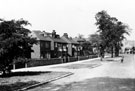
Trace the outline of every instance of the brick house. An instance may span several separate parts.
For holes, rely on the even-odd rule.
[[[84,55],[82,44],[87,41],[85,40],[87,39],[83,38],[78,37],[80,38],[76,37],[74,38],[73,39],[73,40],[79,43],[79,49],[81,57],[83,55]]]
[[[44,35],[45,34],[50,38],[51,42],[51,51],[52,49],[51,56],[53,58],[63,58],[63,56],[65,56],[67,52],[68,51],[66,47],[67,47],[67,42],[65,41],[61,38],[60,37],[58,34],[57,35],[54,29],[52,32],[53,33],[48,33],[44,31]]]
[[[67,44],[67,42],[60,38],[61,37],[57,34],[56,33],[54,29],[52,33],[44,32],[46,31],[40,32],[42,31],[33,31],[31,35],[34,37],[36,37],[38,41],[39,41],[37,45],[34,45],[32,49],[35,51],[31,54],[32,59],[33,58],[61,58],[66,55],[66,54],[68,50],[66,50]]]
[[[31,58],[50,58],[51,56],[51,40],[47,37],[45,37],[43,32],[39,31],[32,31],[31,35],[33,35],[31,36],[37,38],[38,42],[38,43],[33,45],[32,49],[35,51],[31,53]]]
[[[68,44],[67,48],[68,52],[68,55],[71,56],[78,56],[79,54],[79,43],[75,41],[71,38],[69,38],[67,33],[64,33],[64,34],[61,38],[67,42]]]

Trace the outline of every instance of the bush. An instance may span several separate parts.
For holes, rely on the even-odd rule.
[[[81,56],[80,55],[79,60],[84,60],[89,59],[89,56]]]
[[[25,68],[25,63],[21,62],[19,62],[15,64],[15,68],[17,69],[21,68]]]
[[[99,55],[93,55],[90,57],[95,58],[99,57],[97,56]]]
[[[31,59],[27,64],[28,67],[43,66],[46,65],[58,64],[62,63],[62,58],[53,58],[51,59]]]
[[[68,63],[69,62],[73,62],[77,61],[77,58],[75,57],[69,57]]]

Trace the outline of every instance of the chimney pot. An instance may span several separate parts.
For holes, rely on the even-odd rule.
[[[68,38],[68,34],[66,33],[64,33],[64,35],[67,39]]]

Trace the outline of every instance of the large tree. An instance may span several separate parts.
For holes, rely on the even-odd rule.
[[[120,51],[122,44],[123,46],[122,41],[124,39],[125,39],[124,33],[125,34],[129,35],[128,29],[129,30],[128,26],[119,21],[118,21],[115,26],[114,32],[115,30],[117,34],[115,34],[116,38],[115,36],[115,56],[119,56],[119,49]]]
[[[118,20],[117,18],[113,17],[112,17],[105,11],[100,11],[102,12],[98,12],[95,17],[96,19],[96,25],[97,25],[99,30],[98,31],[101,37],[102,42],[101,43],[101,50],[102,48],[101,52],[103,52],[103,54],[106,49],[111,50],[112,58],[113,56],[114,52],[116,57],[117,56],[119,55],[119,50],[121,47],[121,42],[124,38],[124,35],[125,33],[128,34],[128,26],[119,21]]]
[[[20,58],[24,59],[22,58],[30,58],[31,48],[33,44],[37,43],[36,39],[31,37],[30,35],[29,37],[30,30],[24,27],[27,25],[29,25],[31,24],[27,21],[22,19],[18,20],[11,20],[7,21],[7,20],[0,19],[0,71],[2,71],[4,75],[6,73],[10,73],[11,71],[11,65],[15,62],[13,61],[17,61],[18,57],[20,60]]]

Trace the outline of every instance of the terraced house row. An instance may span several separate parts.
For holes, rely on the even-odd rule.
[[[31,35],[32,37],[36,37],[38,41],[38,44],[37,45],[33,45],[32,49],[35,51],[31,53],[31,58],[49,58],[47,59],[54,58],[61,58],[69,56],[70,57],[74,57],[81,56],[82,54],[82,50],[83,52],[82,46],[79,44],[85,42],[85,39],[73,38],[69,37],[67,33],[64,33],[63,36],[59,37],[61,36],[55,32],[57,31],[53,30],[52,32],[53,33],[51,33],[44,31],[40,31],[36,30],[38,31],[32,31]]]

